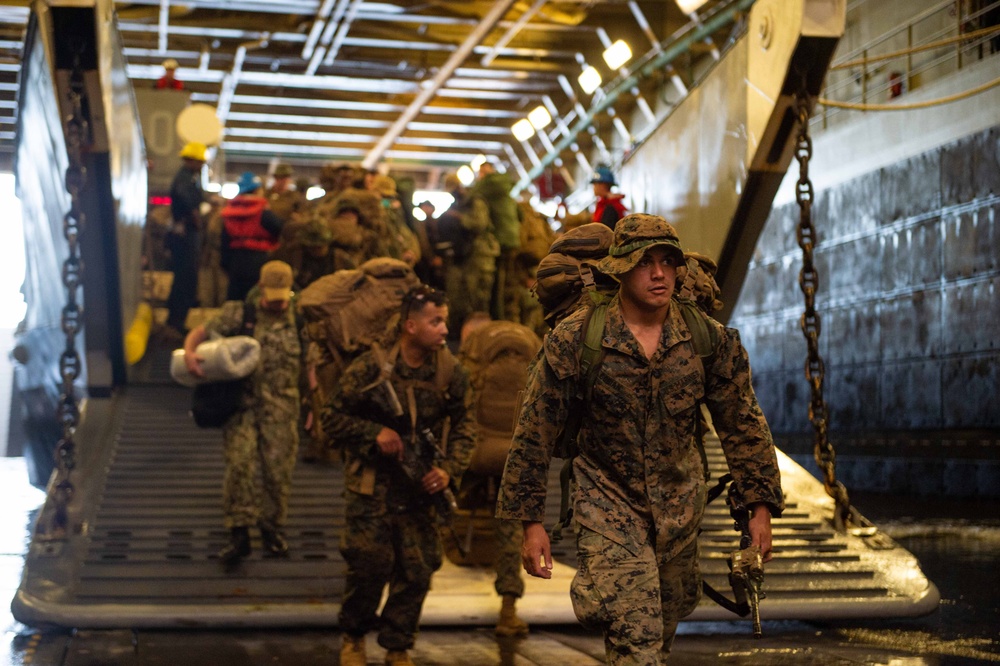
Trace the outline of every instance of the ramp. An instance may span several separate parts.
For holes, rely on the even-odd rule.
[[[23,580],[12,606],[16,619],[31,626],[52,625],[81,628],[226,627],[328,627],[336,625],[345,567],[337,549],[343,523],[342,477],[337,467],[300,464],[295,471],[288,523],[289,558],[263,558],[256,533],[253,554],[236,570],[226,573],[215,557],[228,535],[222,526],[221,485],[223,470],[221,431],[196,429],[188,414],[190,390],[163,384],[134,385],[117,398],[89,402],[80,442],[88,452],[77,471],[81,491],[77,499],[81,530],[64,540],[34,540],[27,558]],[[826,522],[832,508],[819,483],[786,456],[779,455],[789,508],[775,524],[775,559],[767,568],[762,616],[766,619],[802,619],[909,616],[932,612],[938,601],[937,589],[923,576],[915,559],[880,532],[862,536],[836,534]],[[499,604],[490,570],[446,565],[436,576],[423,618],[425,624],[474,625],[494,623]],[[552,581],[527,580],[531,603],[521,605],[526,620],[539,624],[575,623],[568,592],[575,568],[572,538],[568,536],[557,553],[558,564]],[[722,500],[709,506],[701,538],[703,574],[715,588],[726,590],[727,555],[738,541]],[[735,620],[733,615],[705,599],[690,620]],[[717,441],[708,450],[714,476],[725,472],[725,462]],[[551,521],[558,510],[557,465],[548,492]]]

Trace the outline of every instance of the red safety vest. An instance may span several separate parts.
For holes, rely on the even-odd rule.
[[[278,246],[278,241],[262,225],[262,214],[267,204],[267,200],[262,196],[240,195],[229,202],[221,213],[225,229],[229,237],[229,248],[252,250],[267,252],[273,251]]]
[[[622,202],[623,197],[619,196],[613,196],[611,197],[603,197],[599,198],[596,204],[595,211],[592,220],[594,222],[601,222],[604,215],[605,209],[609,206],[615,209],[618,214],[618,219],[623,218],[628,211]]]

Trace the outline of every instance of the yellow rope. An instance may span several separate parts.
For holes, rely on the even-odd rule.
[[[867,104],[836,101],[822,98],[818,99],[818,103],[827,107],[868,111],[895,111],[921,109],[949,103],[970,97],[1000,85],[1000,77],[989,82],[963,92],[932,100],[907,104],[885,104],[871,103]]]
[[[901,50],[873,57],[866,57],[831,66],[830,70],[839,70],[897,58],[902,56],[942,47],[958,42],[976,39],[989,34],[1000,32],[1000,25],[982,29],[919,46]]]

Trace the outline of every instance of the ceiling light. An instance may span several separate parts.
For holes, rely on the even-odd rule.
[[[600,73],[593,66],[587,66],[577,79],[581,87],[586,94],[591,94],[600,87],[602,80]]]
[[[540,105],[528,114],[528,119],[530,123],[535,130],[540,130],[547,126],[552,120],[552,118],[545,106]]]
[[[486,156],[482,154],[478,154],[470,163],[470,166],[473,171],[478,171],[479,169],[487,160]]]
[[[462,165],[457,172],[457,176],[460,182],[465,186],[472,184],[475,179],[475,174],[471,168],[467,165]]]
[[[520,141],[525,141],[533,135],[535,131],[533,125],[528,119],[524,118],[516,122],[511,129],[515,137]]]
[[[231,199],[239,194],[239,187],[237,183],[233,182],[229,182],[223,184],[220,191],[221,196],[226,199]]]
[[[707,0],[676,0],[678,6],[684,14],[691,14],[707,2]]]
[[[620,68],[632,58],[632,52],[628,44],[623,40],[619,39],[606,49],[603,53],[604,60],[611,69],[616,70]]]
[[[322,197],[326,194],[325,190],[321,187],[317,186],[310,186],[307,190],[305,195],[307,200],[311,201]]]

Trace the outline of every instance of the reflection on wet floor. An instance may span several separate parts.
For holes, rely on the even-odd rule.
[[[764,638],[752,640],[747,622],[702,622],[682,624],[670,663],[674,665],[743,664],[755,665],[814,664],[891,664],[895,666],[942,666],[1000,662],[1000,501],[969,501],[852,494],[861,512],[919,559],[926,574],[941,590],[940,610],[924,618],[823,623],[779,621],[764,622]],[[5,639],[0,642],[0,664],[42,664],[48,666],[113,665],[123,664],[187,666],[336,665],[340,639],[337,631],[80,631],[42,631],[17,623],[4,608]],[[490,628],[433,628],[422,632],[412,656],[417,664],[439,664],[443,666],[544,665],[571,666],[603,663],[602,639],[576,626],[537,627],[527,639],[497,642]],[[42,493],[28,485],[22,459],[0,459],[0,591],[11,600],[18,584],[33,511],[42,500]],[[371,639],[369,657],[376,661],[382,654]]]

